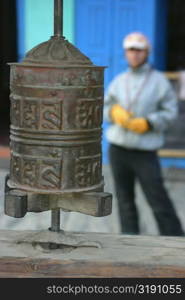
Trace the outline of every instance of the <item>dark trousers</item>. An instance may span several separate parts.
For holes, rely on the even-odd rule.
[[[135,201],[134,187],[136,178],[138,179],[148,202],[152,210],[157,222],[160,234],[162,235],[179,236],[184,235],[181,225],[171,201],[164,186],[159,160],[155,151],[128,150],[124,148],[114,145],[110,145],[109,152],[111,166],[115,183],[115,187],[118,201],[118,207],[120,215],[122,233],[131,234],[139,234],[139,218]]]

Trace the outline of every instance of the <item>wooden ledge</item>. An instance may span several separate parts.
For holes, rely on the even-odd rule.
[[[164,73],[167,77],[169,80],[178,80],[179,78],[179,73],[181,72],[175,71],[173,72],[164,72]]]
[[[90,246],[58,249],[52,250],[44,251],[39,247],[35,247],[34,243],[30,244],[26,243],[21,244],[20,240],[32,235],[38,231],[13,231],[0,230],[0,278],[26,278],[47,277],[72,278],[103,277],[107,278],[130,277],[158,277],[185,278],[185,237],[179,237],[145,236],[118,235],[114,234],[94,233],[72,233],[78,237],[82,237],[92,242],[93,241],[99,243],[101,247]]]
[[[163,150],[159,150],[158,153],[160,157],[166,157],[170,158],[168,157],[177,158],[185,158],[185,150],[177,149],[161,149]]]

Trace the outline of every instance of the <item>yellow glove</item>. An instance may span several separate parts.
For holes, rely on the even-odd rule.
[[[148,131],[150,128],[149,124],[147,120],[143,118],[133,118],[129,120],[128,119],[127,125],[127,129],[128,129],[135,132],[139,134],[142,134]]]
[[[132,114],[132,113],[126,110],[118,104],[114,104],[111,109],[110,114],[112,121],[117,124],[123,127],[126,127],[127,125],[128,120],[131,118]]]

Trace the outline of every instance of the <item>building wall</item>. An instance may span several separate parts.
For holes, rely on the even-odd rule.
[[[38,44],[47,40],[53,35],[53,30],[54,18],[53,14],[54,10],[54,1],[50,0],[17,0],[17,6],[18,24],[17,22],[18,30],[18,45],[19,59],[20,61],[26,52]],[[64,0],[64,13],[63,20],[64,36],[72,43],[74,39],[74,0]]]

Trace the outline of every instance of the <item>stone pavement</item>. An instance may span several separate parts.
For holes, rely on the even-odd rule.
[[[71,213],[65,212],[61,212],[61,228],[68,231],[89,232],[120,233],[120,229],[119,216],[111,172],[109,165],[103,165],[103,171],[105,182],[105,191],[113,193],[113,208],[111,216],[101,217],[94,217],[72,212]],[[38,230],[50,228],[50,212],[34,213],[27,213],[25,217],[20,219],[9,217],[4,214],[4,179],[7,172],[8,172],[9,162],[0,160],[0,229],[27,230]],[[178,215],[185,229],[185,169],[169,169],[164,172],[166,186],[172,199]],[[145,199],[138,183],[136,186],[136,193],[137,197],[136,200],[140,216],[140,221],[141,233],[145,235],[154,235],[158,234],[157,227],[152,212]]]

